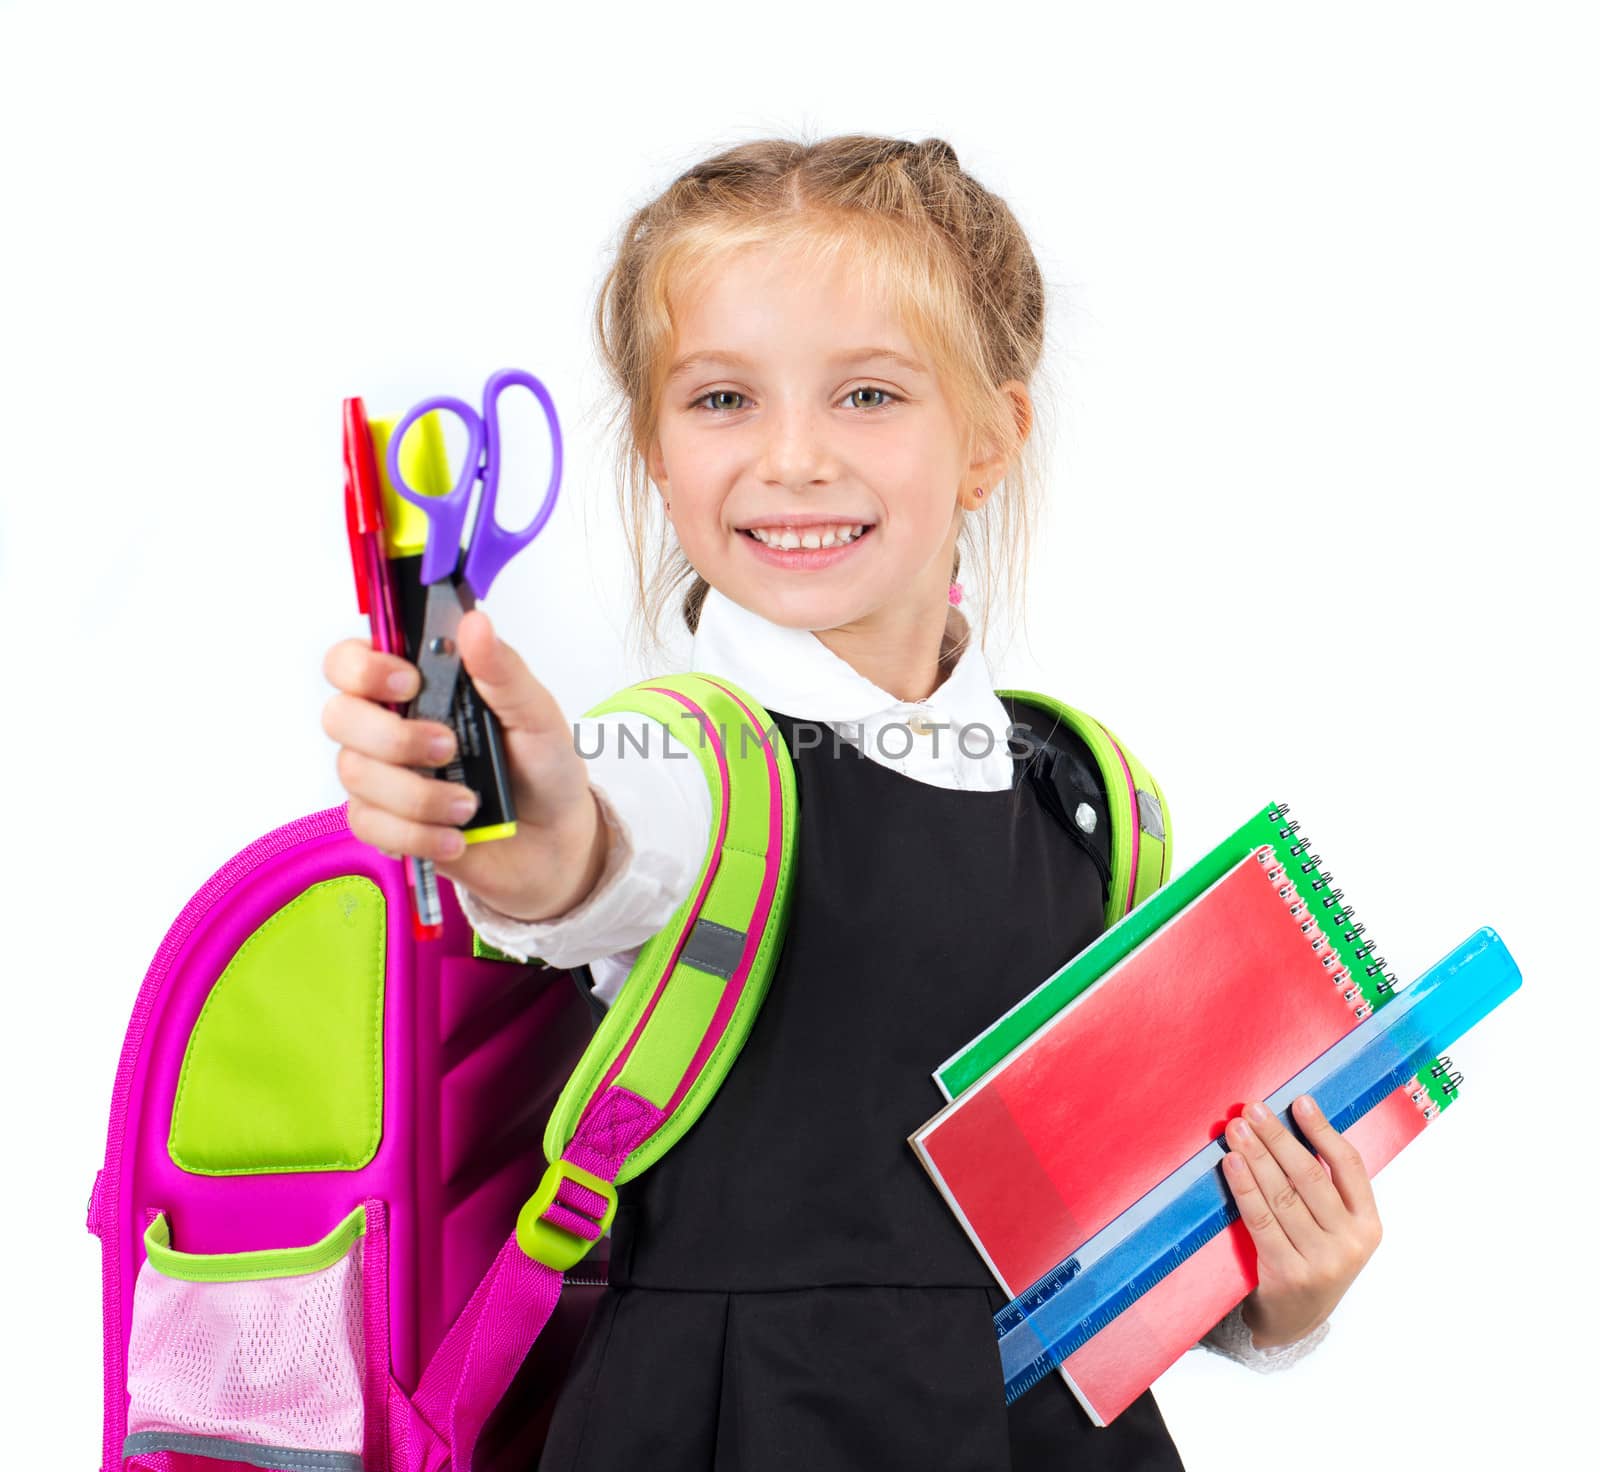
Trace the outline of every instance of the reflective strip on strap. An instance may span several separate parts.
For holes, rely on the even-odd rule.
[[[746,933],[702,917],[695,923],[678,959],[708,973],[729,978],[742,957],[747,939]]]
[[[153,1452],[170,1451],[218,1460],[230,1460],[277,1472],[362,1472],[362,1456],[356,1453],[267,1446],[223,1437],[164,1431],[145,1431],[126,1436],[122,1453],[124,1458]]]

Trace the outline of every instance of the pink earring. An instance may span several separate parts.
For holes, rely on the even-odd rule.
[[[949,588],[948,599],[951,606],[959,606],[962,600],[963,594],[962,584],[958,581],[952,580]]]
[[[984,488],[980,487],[975,489],[974,494],[975,499],[980,499],[985,493]]]

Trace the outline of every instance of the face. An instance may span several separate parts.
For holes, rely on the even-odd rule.
[[[944,620],[962,498],[984,482],[965,451],[962,431],[928,364],[885,304],[860,285],[846,262],[826,272],[769,247],[742,251],[720,265],[691,299],[675,303],[678,331],[649,465],[687,557],[704,579],[728,597],[780,625],[808,630],[902,628],[908,619]]]

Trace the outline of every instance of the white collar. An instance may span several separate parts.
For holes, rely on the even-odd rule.
[[[769,709],[827,725],[873,760],[913,778],[940,786],[972,790],[1002,790],[1013,785],[1013,760],[1006,742],[1011,718],[993,688],[991,673],[977,640],[969,640],[947,678],[923,702],[900,701],[856,671],[811,632],[777,625],[708,587],[691,651],[691,669],[724,676]],[[946,631],[958,639],[967,633],[966,618],[952,606]],[[914,719],[938,729],[919,731],[907,724]]]

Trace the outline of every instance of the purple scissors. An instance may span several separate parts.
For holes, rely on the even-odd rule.
[[[506,564],[538,535],[552,512],[562,473],[562,438],[553,399],[539,378],[519,369],[502,369],[492,374],[485,383],[482,415],[457,397],[438,396],[421,401],[399,422],[387,445],[387,473],[398,495],[421,509],[429,519],[429,530],[420,568],[420,581],[428,588],[417,662],[423,685],[406,714],[449,724],[461,663],[455,636],[462,614],[483,597]],[[495,512],[502,457],[497,400],[507,388],[518,385],[529,388],[544,410],[552,436],[551,476],[544,500],[528,525],[512,533],[499,525]],[[463,423],[469,437],[466,458],[459,478],[449,493],[429,496],[406,484],[400,466],[400,449],[407,431],[418,418],[435,410],[451,412]],[[464,562],[461,558],[461,540],[475,483],[481,479],[482,487]]]
[[[420,402],[400,422],[388,443],[387,464],[390,480],[399,495],[425,512],[431,526],[421,566],[421,582],[430,586],[456,571],[462,535],[475,482],[482,479],[482,490],[462,572],[475,597],[485,598],[495,578],[508,562],[537,536],[553,510],[562,474],[562,439],[554,402],[540,379],[519,369],[502,369],[492,374],[485,384],[482,415],[457,397],[437,396]],[[550,481],[542,504],[527,526],[513,533],[500,526],[495,515],[502,455],[497,399],[514,384],[526,387],[536,396],[549,422],[553,449]],[[406,483],[401,472],[399,451],[407,431],[418,418],[436,409],[452,413],[463,423],[468,435],[468,449],[461,475],[449,494],[431,495],[417,492]]]

